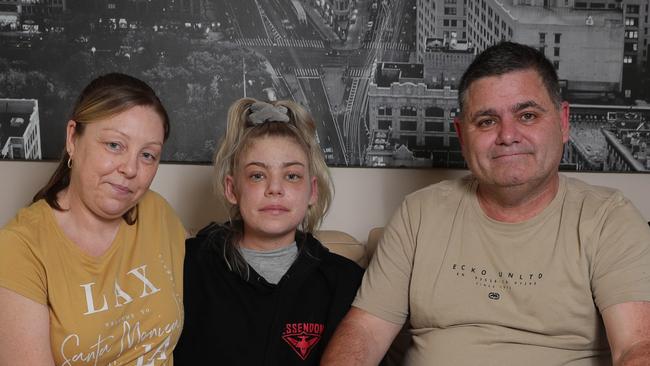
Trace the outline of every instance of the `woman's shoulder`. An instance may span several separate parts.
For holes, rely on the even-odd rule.
[[[9,233],[9,232],[22,237],[31,237],[36,236],[42,231],[50,228],[51,224],[51,209],[45,200],[40,200],[19,210],[15,217],[8,222],[5,226],[0,229],[0,232]]]

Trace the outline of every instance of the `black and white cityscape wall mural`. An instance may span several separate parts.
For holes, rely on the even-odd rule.
[[[169,111],[173,129],[162,159],[167,162],[209,164],[225,127],[226,110],[234,100],[246,96],[264,100],[291,99],[307,108],[317,120],[319,142],[329,166],[461,168],[465,166],[453,125],[457,110],[457,84],[462,73],[479,51],[504,39],[539,47],[554,64],[561,79],[563,96],[571,105],[571,138],[567,143],[561,168],[572,171],[650,171],[650,104],[650,74],[648,70],[648,0],[509,0],[30,0],[0,0],[0,159],[58,159],[64,143],[64,127],[74,100],[85,84],[98,75],[118,70],[143,79],[155,88]]]

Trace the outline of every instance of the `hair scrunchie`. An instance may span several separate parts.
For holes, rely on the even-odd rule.
[[[265,102],[256,101],[249,108],[250,115],[249,113],[247,120],[254,125],[258,125],[267,122],[288,122],[291,120],[287,114],[289,110],[283,106],[275,106]]]

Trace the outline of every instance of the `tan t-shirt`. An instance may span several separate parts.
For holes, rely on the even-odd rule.
[[[618,192],[561,176],[558,195],[543,212],[526,222],[511,224],[498,222],[487,217],[480,207],[475,195],[477,183],[473,178],[442,182],[409,195],[388,226],[365,276],[354,305],[390,322],[401,324],[409,317],[414,341],[406,356],[406,365],[607,365],[611,363],[607,340],[599,311],[618,303],[650,299],[650,229],[633,205]]]
[[[0,231],[0,286],[8,289],[49,307],[52,351],[56,365],[173,365],[172,352],[180,334],[183,320],[182,295],[182,270],[184,251],[184,228],[166,201],[150,190],[139,203],[137,224],[130,226],[122,222],[115,239],[108,251],[99,257],[88,256],[66,237],[56,223],[52,210],[46,202],[41,200],[20,211],[17,216]]]

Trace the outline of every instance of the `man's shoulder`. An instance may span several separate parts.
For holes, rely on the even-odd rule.
[[[419,202],[431,200],[438,202],[446,200],[450,200],[455,201],[461,198],[465,194],[471,192],[472,187],[475,183],[475,178],[471,175],[467,175],[463,177],[439,182],[425,187],[407,195],[405,199],[406,202]]]
[[[590,203],[596,205],[601,205],[609,203],[613,204],[626,202],[627,200],[621,191],[614,188],[590,184],[579,179],[570,177],[565,177],[567,189],[566,199],[572,202]]]

